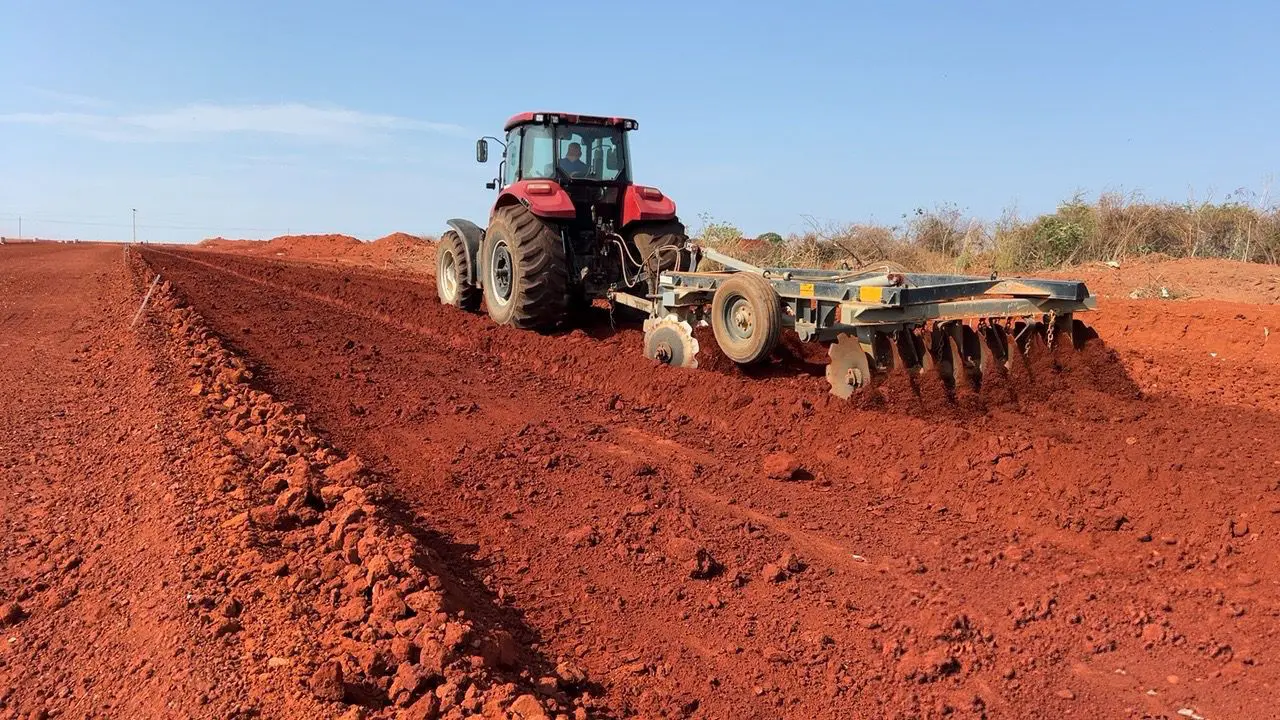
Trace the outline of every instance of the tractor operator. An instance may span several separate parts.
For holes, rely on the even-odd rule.
[[[581,160],[581,148],[578,142],[573,142],[568,145],[565,156],[560,163],[562,169],[572,177],[584,174],[589,170],[589,166]]]

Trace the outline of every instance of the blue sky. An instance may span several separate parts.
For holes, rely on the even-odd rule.
[[[19,213],[27,236],[128,239],[131,208],[138,208],[139,239],[186,242],[208,236],[263,237],[286,232],[343,232],[369,239],[391,232],[435,233],[453,215],[484,221],[492,195],[482,184],[497,168],[474,163],[474,138],[499,132],[504,118],[523,109],[549,109],[636,117],[632,159],[638,181],[664,188],[694,229],[705,213],[752,233],[802,231],[808,222],[897,222],[915,208],[950,203],[983,220],[1015,207],[1023,216],[1045,211],[1076,192],[1137,191],[1155,199],[1219,199],[1241,187],[1265,195],[1280,168],[1279,7],[1276,3],[1102,2],[638,2],[634,3],[240,2],[0,0],[0,235],[16,235]]]

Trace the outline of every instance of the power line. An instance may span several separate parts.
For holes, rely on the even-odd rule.
[[[243,232],[284,232],[288,228],[246,227],[207,225],[137,224],[138,229],[194,230],[199,231],[215,230]],[[21,221],[63,225],[114,228],[130,228],[134,226],[129,223],[112,223],[56,219],[36,217],[21,215],[12,215],[7,219],[17,219]]]

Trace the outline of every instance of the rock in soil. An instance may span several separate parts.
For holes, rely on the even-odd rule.
[[[318,699],[333,702],[342,701],[345,693],[343,673],[341,665],[336,661],[327,661],[318,668],[311,676],[308,682],[309,688]]]
[[[23,607],[15,602],[11,602],[0,608],[0,627],[11,627],[19,623],[27,617],[26,613]]]
[[[766,456],[763,461],[763,470],[766,477],[777,480],[790,480],[795,479],[802,469],[801,461],[793,455],[786,453],[774,453]]]

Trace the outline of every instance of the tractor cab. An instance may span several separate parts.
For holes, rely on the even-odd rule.
[[[631,119],[556,113],[527,112],[513,116],[505,125],[506,136],[497,178],[486,186],[500,191],[495,208],[511,202],[525,203],[535,215],[564,223],[573,236],[597,230],[609,233],[616,232],[632,218],[623,217],[632,180],[627,134],[639,126]],[[488,156],[488,139],[481,138],[477,145],[477,159],[483,162]]]
[[[571,184],[578,180],[596,183],[625,184],[630,183],[629,156],[626,133],[639,127],[636,121],[628,119],[566,114],[528,112],[513,116],[505,125],[506,136],[504,156],[499,168],[499,178],[490,184],[490,188],[505,188],[523,180],[553,180],[562,184]],[[477,161],[486,162],[488,154],[487,139],[483,138],[477,143]]]

